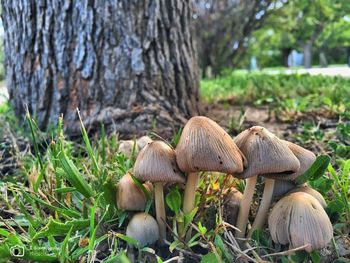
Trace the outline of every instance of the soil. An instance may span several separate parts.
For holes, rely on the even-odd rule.
[[[229,104],[223,103],[217,102],[219,103],[212,104],[205,106],[205,111],[207,116],[217,122],[222,126],[233,133],[241,127],[230,127],[233,121],[242,121],[242,127],[247,128],[253,126],[263,126],[280,137],[285,129],[286,130],[288,125],[277,120],[269,114],[269,110],[267,106],[256,107],[250,106],[245,106],[242,108],[237,106],[233,106]]]

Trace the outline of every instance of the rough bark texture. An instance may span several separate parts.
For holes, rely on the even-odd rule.
[[[76,111],[79,107],[86,126],[91,130],[98,130],[102,122],[110,130],[115,130],[124,135],[139,133],[153,128],[170,130],[190,116],[198,113],[197,103],[198,97],[198,70],[190,27],[192,17],[189,0],[145,0],[141,1],[131,0],[99,1],[95,0],[58,0],[54,1],[36,0],[18,0],[8,1],[2,0],[2,17],[5,30],[5,60],[7,72],[7,83],[11,102],[18,116],[23,116],[26,107],[35,115],[41,128],[45,129],[50,125],[56,123],[60,114],[64,114],[66,131],[73,135],[80,131]]]

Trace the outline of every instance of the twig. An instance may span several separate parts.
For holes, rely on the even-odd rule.
[[[263,261],[261,257],[256,253],[255,248],[251,247],[249,243],[244,244],[248,247],[248,250],[251,250],[254,256],[258,261],[259,262]]]
[[[229,222],[222,221],[223,226],[226,227],[226,226],[238,231],[240,231],[240,230],[231,224],[227,223]]]
[[[264,258],[274,256],[285,256],[290,255],[297,251],[302,250],[309,246],[311,244],[305,244],[305,245],[285,251],[263,255],[262,258]]]
[[[180,256],[176,256],[174,257],[169,259],[165,261],[163,261],[163,263],[167,263],[180,260],[182,258]]]
[[[195,252],[187,251],[187,250],[176,247],[174,249],[178,250],[178,251],[183,253],[184,254],[190,255],[197,258],[201,259],[202,257],[203,256],[193,253]],[[164,239],[165,244],[170,245],[172,244],[169,241],[165,240]]]
[[[27,233],[22,227],[19,223],[18,225],[18,222],[12,218],[10,220],[14,222],[17,227],[25,234]]]
[[[240,249],[238,244],[235,238],[232,233],[233,232],[228,232],[226,228],[224,228],[224,234],[228,239],[231,242],[224,240],[227,245],[235,252],[240,255],[243,256],[249,260],[256,263],[257,261],[252,258],[245,253],[247,252],[245,252]]]

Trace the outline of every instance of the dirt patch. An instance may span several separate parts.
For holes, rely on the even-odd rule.
[[[267,128],[278,136],[282,136],[284,132],[287,128],[289,124],[278,121],[269,111],[269,108],[266,106],[254,107],[249,105],[240,107],[238,106],[233,106],[228,103],[223,102],[219,102],[213,104],[203,105],[203,112],[205,112],[205,115],[217,122],[227,130],[234,135],[241,129],[249,128],[249,127],[258,125]]]

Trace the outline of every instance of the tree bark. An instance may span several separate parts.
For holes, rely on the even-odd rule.
[[[46,129],[51,125],[55,125],[60,114],[64,114],[66,131],[73,136],[80,130],[76,111],[79,107],[85,124],[90,131],[99,130],[102,122],[108,130],[113,130],[123,135],[143,133],[149,129],[170,130],[185,122],[186,118],[198,114],[197,102],[198,98],[199,74],[193,41],[190,28],[192,18],[189,0],[171,0],[167,1],[153,0],[136,1],[132,0],[99,1],[95,0],[58,0],[54,1],[20,0],[7,1],[1,0],[2,8],[2,16],[5,32],[5,61],[10,101],[19,117],[23,115],[27,107],[36,118],[41,129]]]

